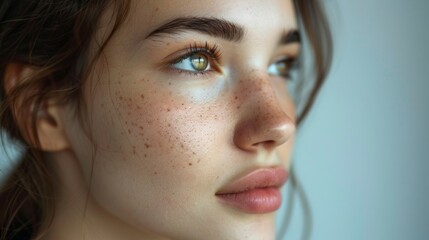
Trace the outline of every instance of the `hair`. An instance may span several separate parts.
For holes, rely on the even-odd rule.
[[[36,130],[37,111],[47,99],[54,99],[61,103],[73,103],[78,111],[84,104],[82,100],[82,86],[91,68],[115,32],[125,20],[129,11],[129,1],[119,0],[61,0],[56,1],[10,0],[2,0],[0,4],[0,83],[3,85],[0,90],[0,118],[1,130],[24,147],[24,154],[19,164],[14,170],[0,191],[0,240],[17,238],[22,239],[41,239],[46,234],[55,214],[55,199],[51,175],[42,156]],[[295,7],[308,38],[314,57],[314,69],[315,75],[313,87],[306,98],[302,113],[297,118],[297,125],[305,118],[313,103],[330,67],[332,47],[329,28],[323,11],[317,0],[294,0]],[[108,7],[113,7],[113,27],[103,42],[97,44],[98,48],[94,57],[89,53],[100,18]],[[15,63],[32,67],[33,74],[6,91],[4,77],[8,63]],[[18,115],[16,110],[24,106],[32,106],[26,115]],[[294,174],[291,174],[292,187],[299,187]],[[21,126],[22,119],[29,119],[29,124]],[[33,141],[28,141],[28,136],[35,136]]]

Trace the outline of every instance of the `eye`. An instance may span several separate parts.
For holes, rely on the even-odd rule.
[[[170,68],[185,74],[198,75],[211,74],[216,72],[221,73],[220,63],[221,53],[217,45],[205,42],[204,44],[196,43],[186,48],[181,55],[168,63],[169,67]]]
[[[211,65],[210,67],[209,59],[205,54],[201,53],[193,53],[181,59],[177,62],[171,65],[175,68],[177,69],[192,72],[202,72],[210,70]]]
[[[296,59],[294,58],[286,58],[273,63],[268,67],[268,68],[267,72],[271,75],[278,76],[286,79],[290,79],[291,77],[290,72],[291,74],[291,70],[295,68],[296,64]]]

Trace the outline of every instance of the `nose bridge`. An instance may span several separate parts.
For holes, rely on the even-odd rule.
[[[242,99],[241,103],[247,110],[252,112],[252,114],[256,114],[257,118],[264,118],[272,119],[279,115],[287,115],[286,110],[282,106],[281,100],[277,97],[276,90],[271,82],[270,77],[265,74],[258,73],[254,69],[249,76],[242,77],[239,81],[239,86],[237,87]]]
[[[250,150],[255,150],[261,146],[269,147],[271,148],[282,144],[288,140],[295,132],[295,125],[292,116],[288,115],[294,112],[288,113],[287,108],[284,107],[287,103],[280,102],[286,99],[279,99],[274,88],[270,78],[267,74],[257,74],[255,70],[247,76],[238,80],[237,90],[241,99],[238,115],[240,118],[236,126],[234,140],[236,145],[243,149]]]

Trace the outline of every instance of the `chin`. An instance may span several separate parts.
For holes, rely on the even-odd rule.
[[[274,214],[262,214],[258,215],[254,214],[256,215],[243,216],[235,222],[228,224],[226,220],[223,224],[227,227],[223,230],[218,231],[224,234],[219,234],[209,239],[214,240],[275,240],[275,218]]]

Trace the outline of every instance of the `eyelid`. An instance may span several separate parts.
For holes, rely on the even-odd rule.
[[[176,63],[193,55],[194,54],[201,53],[205,55],[212,60],[219,61],[220,56],[215,52],[207,48],[202,48],[198,47],[198,48],[193,47],[189,47],[185,49],[184,48],[184,53],[181,53],[181,55],[177,57],[170,61],[170,63]]]

